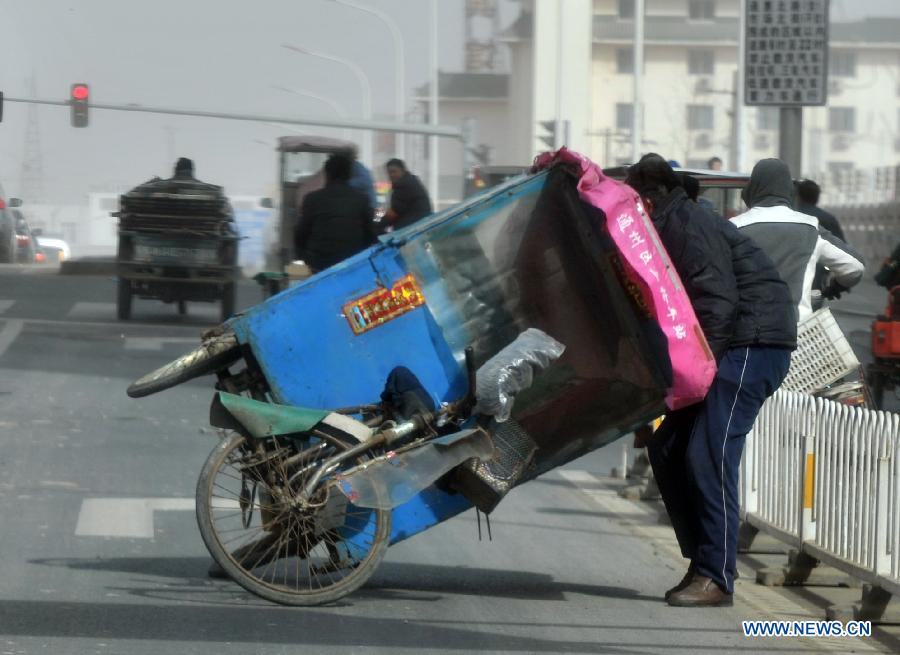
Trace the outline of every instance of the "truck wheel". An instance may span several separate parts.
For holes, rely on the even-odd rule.
[[[119,278],[118,283],[117,312],[118,320],[129,320],[131,316],[132,304],[132,293],[130,281],[125,279]]]
[[[16,255],[16,249],[15,240],[13,236],[9,238],[3,238],[0,234],[0,263],[14,263]]]
[[[224,284],[221,303],[221,319],[223,323],[230,318],[235,312],[235,300],[236,292],[235,283],[232,282]]]

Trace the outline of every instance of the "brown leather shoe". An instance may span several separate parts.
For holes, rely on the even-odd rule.
[[[687,571],[679,583],[665,592],[664,598],[668,601],[671,595],[684,589],[691,583],[695,575],[695,571],[693,563],[691,563]]]
[[[733,605],[733,595],[725,592],[710,578],[700,575],[695,575],[691,583],[681,591],[675,592],[667,599],[669,605],[681,607],[728,607]]]

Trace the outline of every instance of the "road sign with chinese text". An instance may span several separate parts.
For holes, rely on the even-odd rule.
[[[829,0],[747,0],[745,22],[746,39],[745,58],[745,104],[750,105],[795,106],[825,105],[827,98]]]

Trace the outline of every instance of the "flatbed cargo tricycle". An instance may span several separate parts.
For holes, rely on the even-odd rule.
[[[623,253],[610,236],[609,219],[579,196],[577,171],[564,162],[508,182],[462,204],[383,237],[378,244],[236,316],[207,334],[199,348],[132,384],[128,394],[139,398],[204,374],[216,377],[210,420],[224,435],[202,469],[197,488],[197,519],[205,544],[224,572],[244,588],[271,601],[293,605],[327,604],[352,592],[370,577],[389,547],[473,507],[490,513],[510,489],[613,441],[663,413],[672,375],[665,334],[627,271]],[[665,264],[667,256],[652,238],[643,254]],[[680,292],[671,265],[659,269]]]

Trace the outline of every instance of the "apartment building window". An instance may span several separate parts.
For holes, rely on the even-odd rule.
[[[715,0],[689,0],[689,18],[695,20],[711,20],[715,18]]]
[[[838,161],[827,162],[827,166],[829,175],[834,182],[839,184],[849,179],[854,170],[854,165],[852,162]]]
[[[712,105],[687,105],[687,130],[710,130],[714,129],[714,109]]]
[[[629,131],[633,129],[634,119],[633,104],[629,103],[616,103],[616,128],[619,130],[625,130]]]
[[[831,51],[829,74],[834,77],[856,77],[856,53],[844,51]]]
[[[690,75],[710,75],[714,74],[714,52],[710,50],[688,50],[688,71]]]
[[[779,108],[775,107],[764,107],[757,107],[757,130],[762,131],[776,131],[779,129],[780,121],[780,115]]]
[[[634,70],[634,53],[632,48],[621,48],[616,50],[616,62],[617,72],[620,74],[632,74]]]
[[[830,132],[855,132],[855,109],[852,107],[830,107],[828,117],[828,128]]]
[[[618,0],[618,18],[624,20],[630,20],[634,19],[635,13],[635,0]]]

